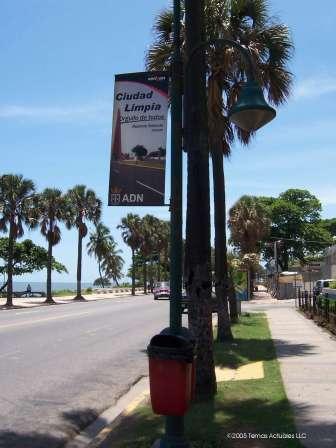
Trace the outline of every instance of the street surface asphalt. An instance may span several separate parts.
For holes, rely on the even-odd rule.
[[[132,384],[147,373],[147,360],[145,352],[149,339],[169,324],[168,301],[154,301],[152,295],[146,296],[126,297],[63,305],[42,307],[19,310],[0,311],[0,448],[52,448],[61,447],[67,439],[72,438],[78,429],[87,426],[105,409],[115,404],[116,400],[128,390]]]
[[[117,186],[122,189],[122,194],[131,194],[135,193],[144,195],[144,202],[148,205],[162,205],[164,201],[165,170],[155,167],[146,166],[140,165],[128,165],[116,162],[113,161],[111,177],[113,187]],[[143,205],[140,202],[139,205]]]

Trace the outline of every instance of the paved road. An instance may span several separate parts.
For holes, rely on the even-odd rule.
[[[111,177],[112,181],[112,187],[117,186],[122,189],[121,198],[127,193],[130,202],[142,205],[142,202],[128,195],[136,193],[143,195],[143,202],[149,205],[162,205],[164,201],[165,171],[156,167],[138,165],[128,165],[116,162],[112,162],[112,169]],[[111,203],[113,203],[112,197],[110,195]],[[119,198],[116,195],[115,198]]]
[[[168,303],[164,301],[154,302],[151,295],[108,300],[86,303],[79,303],[23,310],[0,311],[0,448],[52,448],[62,446],[65,439],[72,436],[75,430],[88,424],[102,411],[115,403],[118,397],[128,390],[130,384],[147,373],[147,362],[144,350],[151,336],[166,326],[168,319]]]

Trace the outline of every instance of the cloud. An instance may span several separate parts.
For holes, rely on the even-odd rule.
[[[0,118],[7,119],[19,119],[45,121],[70,122],[82,120],[87,121],[107,119],[110,121],[112,112],[112,104],[106,101],[93,102],[95,103],[79,105],[53,105],[49,106],[27,105],[0,105]]]
[[[321,75],[303,80],[298,82],[295,89],[295,95],[294,95],[297,100],[302,99],[312,99],[324,95],[332,93],[336,93],[336,76],[325,75]]]
[[[323,187],[312,188],[313,192],[318,198],[324,206],[325,205],[336,205],[336,189],[334,186],[330,185],[329,186]]]

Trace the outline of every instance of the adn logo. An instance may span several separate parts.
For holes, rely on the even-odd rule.
[[[111,203],[114,204],[119,204],[121,201],[121,189],[117,187],[115,187],[111,189]]]
[[[142,197],[145,195],[141,194],[124,194],[122,197],[122,203],[143,203],[144,198]]]

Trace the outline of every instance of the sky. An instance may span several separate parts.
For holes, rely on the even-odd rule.
[[[114,74],[144,71],[144,55],[153,38],[153,20],[160,10],[171,2],[164,0],[136,0],[125,2],[108,0],[0,0],[0,51],[1,57],[0,88],[0,174],[11,173],[21,174],[35,182],[38,192],[47,187],[57,187],[65,192],[76,184],[84,184],[95,190],[104,203],[102,220],[110,229],[121,250],[127,266],[130,261],[130,250],[122,241],[117,225],[128,212],[143,214],[150,213],[162,219],[169,219],[168,207],[149,208],[129,208],[107,207]],[[296,51],[289,67],[295,79],[292,95],[287,104],[279,108],[276,120],[258,132],[252,144],[247,149],[235,144],[230,160],[225,162],[228,208],[243,194],[275,196],[289,188],[304,188],[316,195],[322,203],[324,218],[336,216],[336,150],[334,128],[336,124],[336,71],[334,27],[336,4],[333,0],[323,0],[323,7],[311,7],[311,3],[288,0],[269,0],[270,13],[290,27]],[[54,248],[54,256],[68,267],[69,275],[53,273],[53,281],[76,281],[77,243],[76,232],[62,228],[62,242]],[[84,253],[82,281],[90,282],[98,277],[97,263]],[[46,247],[46,242],[38,231],[26,231],[24,237]],[[25,281],[45,281],[46,272],[42,271],[17,279]],[[168,190],[170,172],[168,168],[166,177]]]

